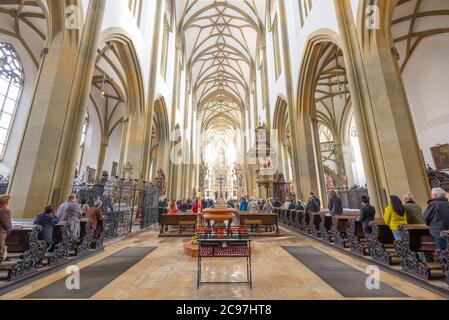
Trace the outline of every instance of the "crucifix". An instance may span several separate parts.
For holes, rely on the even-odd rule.
[[[225,180],[226,179],[222,176],[218,177],[220,178],[217,178],[218,183],[219,181],[220,189],[220,198],[223,198],[223,183]]]

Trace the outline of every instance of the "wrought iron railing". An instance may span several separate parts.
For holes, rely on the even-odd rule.
[[[130,233],[137,228],[145,228],[158,223],[158,210],[159,190],[155,185],[132,181],[119,180],[117,181],[107,181],[103,183],[91,185],[89,184],[75,184],[72,191],[77,194],[78,198],[81,200],[85,199],[90,206],[93,206],[97,200],[102,201],[102,211],[105,216],[105,240],[110,240]]]

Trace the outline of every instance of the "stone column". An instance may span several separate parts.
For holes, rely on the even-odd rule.
[[[359,41],[349,0],[334,0],[340,29],[352,98],[360,136],[365,169],[367,176],[369,192],[375,202],[378,212],[382,212],[390,194],[401,196],[404,193],[410,191],[414,193],[418,203],[424,205],[429,195],[429,187],[421,154],[399,69],[391,51],[391,43],[388,37],[382,30],[371,30],[374,42],[371,50],[363,52]]]
[[[140,175],[145,181],[149,176],[150,153],[153,117],[156,89],[156,85],[159,67],[159,54],[160,56],[159,47],[161,29],[162,9],[162,0],[157,0],[156,8],[156,12],[154,24],[154,36],[152,46],[150,73],[147,101],[146,114],[144,128],[144,134],[142,154],[141,169]],[[167,179],[170,179],[169,175]]]
[[[71,191],[76,164],[84,116],[91,85],[97,46],[100,34],[106,0],[92,0],[90,2],[81,40],[78,49],[73,42],[72,31],[62,29],[51,38],[47,53],[42,59],[34,95],[26,127],[19,151],[15,169],[10,184],[10,193],[13,197],[10,207],[14,217],[33,217],[51,202],[60,202],[64,194]]]
[[[301,150],[299,141],[302,141],[297,133],[298,122],[295,118],[296,112],[294,112],[296,106],[295,93],[293,86],[291,60],[286,15],[285,0],[279,0],[279,11],[282,40],[282,45],[283,59],[284,63],[283,68],[285,79],[287,99],[287,104],[290,122],[290,126],[292,131],[292,145],[294,150]],[[294,165],[294,172],[296,188],[298,195],[302,196],[304,189],[302,182],[300,171],[302,165],[298,156],[299,152],[295,152],[292,156],[292,160]]]
[[[99,155],[98,156],[97,167],[96,178],[99,179],[102,177],[104,166],[105,159],[107,148],[108,148],[109,140],[108,138],[102,138],[100,145]]]

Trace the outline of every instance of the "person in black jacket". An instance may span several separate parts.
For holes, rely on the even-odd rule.
[[[362,203],[362,207],[361,207],[359,220],[361,223],[363,227],[365,234],[370,234],[372,231],[370,224],[370,222],[375,220],[376,211],[374,207],[370,205],[370,198],[367,196],[362,196],[361,201]]]
[[[306,207],[306,211],[309,213],[311,213],[320,212],[321,208],[321,202],[319,198],[315,196],[316,195],[312,192],[311,191],[310,196],[308,203]]]
[[[447,249],[447,244],[445,240],[441,235],[444,231],[449,230],[449,201],[446,196],[446,192],[441,188],[436,188],[432,190],[432,199],[428,202],[428,206],[426,210],[423,215],[425,223],[430,227],[430,232],[435,241],[437,245],[438,249],[443,250]]]
[[[331,190],[333,191],[330,191],[330,196],[329,200],[328,207],[332,216],[338,216],[343,214],[343,208],[342,201],[340,198],[339,199],[335,190]]]

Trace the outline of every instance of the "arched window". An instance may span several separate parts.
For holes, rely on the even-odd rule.
[[[24,82],[24,74],[22,65],[17,54],[11,44],[0,42],[0,157],[3,157],[4,152],[18,102]]]

